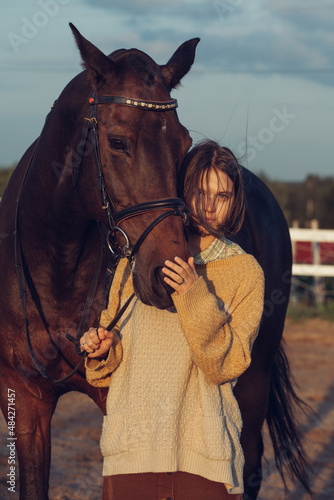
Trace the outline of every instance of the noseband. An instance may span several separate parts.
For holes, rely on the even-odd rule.
[[[113,202],[108,192],[104,178],[100,153],[97,114],[97,106],[100,104],[115,104],[133,107],[148,111],[165,112],[175,109],[178,106],[176,98],[169,101],[152,101],[121,97],[119,96],[99,96],[94,92],[92,97],[89,99],[90,107],[89,113],[85,120],[82,137],[83,152],[89,135],[91,131],[95,165],[97,172],[98,187],[100,194],[102,207],[106,212],[108,223],[108,233],[107,238],[109,248],[113,256],[128,257],[130,265],[133,268],[135,256],[146,237],[158,223],[170,216],[180,216],[183,222],[186,222],[185,203],[179,198],[171,198],[141,203],[117,211]],[[134,246],[131,245],[129,238],[123,229],[119,227],[121,222],[148,212],[165,210],[144,231],[138,239]],[[73,186],[76,186],[80,170],[81,160],[74,171],[73,182]],[[125,239],[125,244],[122,249],[116,238],[117,232],[121,233]]]

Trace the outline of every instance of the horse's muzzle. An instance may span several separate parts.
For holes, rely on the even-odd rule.
[[[133,275],[133,284],[136,295],[143,303],[160,309],[166,309],[174,305],[171,296],[174,290],[164,281],[164,274],[161,266],[156,268],[149,273],[150,278],[147,281],[147,275],[145,279],[141,279],[140,274],[135,271]]]

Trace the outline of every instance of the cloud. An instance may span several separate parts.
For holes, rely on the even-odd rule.
[[[130,32],[135,31],[142,49],[151,51],[154,58],[156,53],[155,44],[160,43],[170,52],[177,42],[182,43],[185,39],[200,36],[202,40],[197,52],[196,62],[198,70],[215,72],[226,71],[267,74],[277,73],[298,74],[301,78],[334,85],[334,2],[323,0],[319,6],[312,0],[290,2],[274,0],[258,0],[251,3],[244,0],[189,0],[177,1],[169,0],[157,2],[150,0],[125,0],[116,5],[106,0],[85,0],[86,4],[94,8],[104,9],[108,12],[114,12],[126,14],[124,29],[129,28]]]
[[[159,0],[158,2],[155,0],[122,0],[121,2],[111,3],[110,0],[84,0],[85,3],[93,8],[99,8],[107,11],[124,12],[130,15],[142,15],[144,16],[157,13],[162,11],[166,13],[167,12],[173,14],[176,12],[181,13],[184,6],[188,7],[188,13],[189,11],[189,7],[194,7],[198,12],[198,8],[202,8],[207,2],[204,0]]]
[[[62,8],[61,13],[78,12],[72,20],[88,39],[107,54],[120,47],[128,48],[135,47],[148,53],[159,63],[165,63],[181,43],[190,38],[198,36],[202,39],[197,51],[194,69],[199,72],[216,72],[253,73],[262,75],[279,74],[298,75],[303,79],[334,85],[334,2],[330,0],[320,0],[318,5],[312,0],[257,0],[180,0],[125,0],[116,3],[109,0],[75,0],[75,4]],[[63,48],[51,57],[54,66],[56,56],[66,72],[71,63],[68,56],[74,52],[74,44],[70,45],[71,36],[69,32],[60,41],[55,27],[65,22],[61,15],[51,19],[47,29],[40,29],[39,34],[28,45],[37,49],[37,42],[51,37]],[[37,69],[39,63],[34,61],[34,55],[30,52],[28,64],[26,59],[27,47],[22,45],[19,56],[22,56],[22,65],[30,64]],[[7,65],[11,68],[13,51],[7,42]],[[88,16],[99,23],[82,23]],[[46,65],[42,64],[43,56],[36,50],[41,67]]]

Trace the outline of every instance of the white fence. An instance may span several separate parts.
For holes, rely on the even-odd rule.
[[[292,275],[297,276],[331,277],[334,277],[334,265],[321,265],[320,260],[319,243],[325,242],[328,243],[334,243],[334,230],[312,229],[290,228],[290,235],[292,242],[293,251],[294,251],[296,242],[312,242],[313,254],[313,264],[302,264],[294,263],[292,269]]]

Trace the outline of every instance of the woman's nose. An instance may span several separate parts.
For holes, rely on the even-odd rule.
[[[214,212],[215,210],[215,200],[207,198],[205,201],[205,211],[208,212]]]

